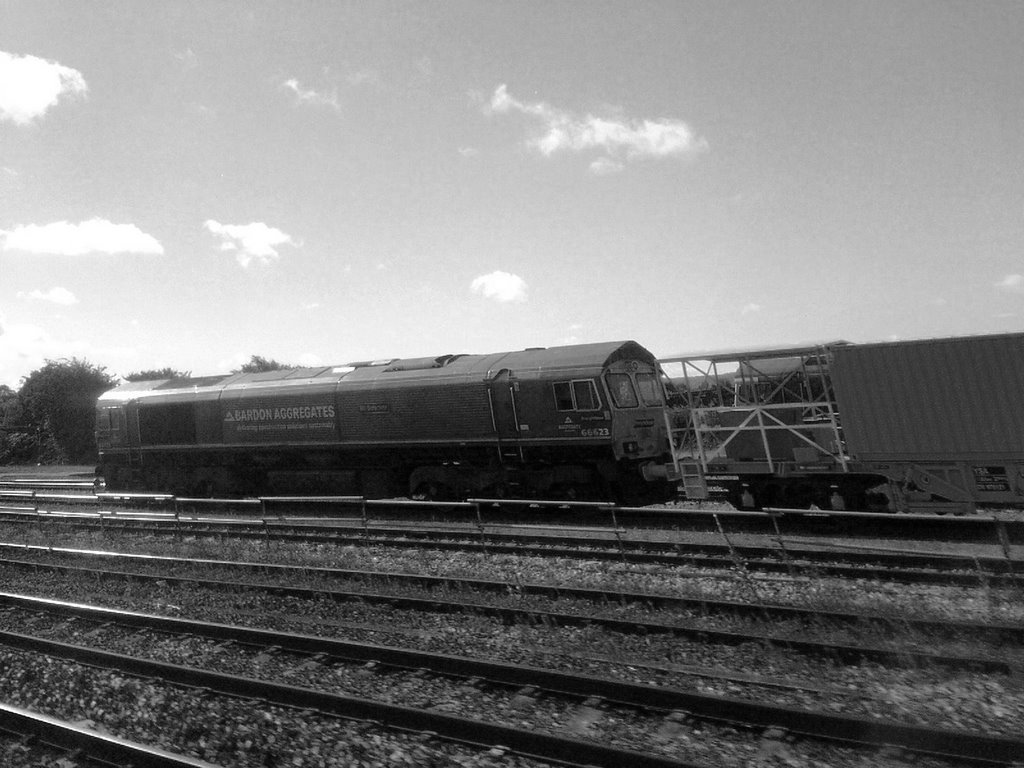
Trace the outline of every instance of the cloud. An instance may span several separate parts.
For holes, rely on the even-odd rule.
[[[253,261],[266,264],[281,257],[275,247],[282,245],[300,246],[291,236],[278,229],[261,222],[255,222],[245,225],[236,225],[222,224],[213,220],[208,220],[203,224],[207,230],[221,239],[220,251],[235,252],[236,259],[243,268],[247,268]]]
[[[46,301],[60,305],[68,306],[79,303],[78,298],[70,291],[60,286],[52,288],[46,292],[39,290],[34,290],[28,293],[22,292],[18,292],[17,297],[22,299],[39,300]]]
[[[16,189],[20,186],[20,175],[18,171],[12,168],[3,165],[0,169],[0,192]]]
[[[44,330],[36,326],[24,324],[12,324],[4,323],[0,337],[0,384],[4,384],[16,389],[20,386],[20,379],[42,365],[47,357],[60,357],[51,354],[56,345]]]
[[[345,78],[350,85],[355,87],[365,85],[381,85],[380,75],[375,70],[369,69],[361,69],[347,75]]]
[[[242,365],[251,361],[251,354],[237,352],[228,357],[219,359],[211,370],[211,373],[218,372],[223,373],[232,370],[240,369]]]
[[[996,288],[1011,292],[1024,292],[1024,275],[1016,274],[1009,274],[994,284]]]
[[[568,333],[559,340],[559,345],[572,345],[580,343],[580,339],[579,332],[584,329],[584,325],[580,323],[571,323],[568,328]]]
[[[282,84],[282,88],[292,91],[295,96],[298,105],[306,105],[323,107],[327,107],[339,113],[341,110],[336,88],[329,94],[319,92],[315,90],[303,88],[297,80],[293,78],[286,81]]]
[[[199,66],[199,61],[197,56],[189,46],[186,50],[173,52],[173,56],[179,63],[183,71],[191,71]]]
[[[590,171],[596,175],[609,175],[621,172],[624,168],[624,164],[612,158],[603,156],[596,159],[589,166]]]
[[[484,110],[485,114],[506,114],[517,112],[533,117],[541,123],[541,133],[527,143],[546,157],[560,151],[582,152],[596,150],[605,154],[607,162],[590,166],[594,173],[613,172],[621,167],[621,159],[680,157],[690,156],[708,149],[706,140],[697,136],[687,124],[679,120],[616,119],[587,115],[581,117],[543,102],[523,102],[509,95],[506,84],[496,88]]]
[[[459,155],[466,158],[475,157],[480,154],[478,149],[468,146],[463,147],[459,147],[458,150]]]
[[[516,275],[501,271],[495,271],[489,274],[478,276],[472,282],[469,288],[472,292],[501,303],[516,302],[526,302],[528,286],[522,278]]]
[[[0,315],[0,383],[18,389],[21,378],[42,367],[47,360],[57,360],[65,358],[78,358],[108,365],[114,363],[130,366],[130,361],[137,358],[138,351],[130,347],[110,344],[97,345],[94,338],[54,337],[48,330],[34,325],[8,322]]]
[[[19,125],[25,125],[42,116],[65,95],[84,96],[88,89],[83,75],[77,70],[31,55],[20,56],[0,51],[0,121],[9,120]]]
[[[32,225],[21,226],[9,231],[0,230],[4,251],[19,250],[34,253],[78,256],[89,253],[114,253],[163,254],[163,248],[157,240],[131,224],[114,224],[105,219],[95,218],[77,224],[61,221],[43,225]]]
[[[755,313],[761,311],[762,307],[760,304],[754,303],[747,303],[741,308],[740,313],[742,315],[746,315],[751,313]]]
[[[431,57],[423,56],[415,62],[416,75],[413,82],[426,83],[434,78],[434,67]]]

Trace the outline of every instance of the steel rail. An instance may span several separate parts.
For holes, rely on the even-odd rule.
[[[585,536],[521,530],[511,533],[473,524],[455,528],[390,527],[353,518],[344,521],[304,520],[300,521],[272,517],[238,518],[178,516],[168,513],[143,513],[129,516],[103,513],[55,512],[18,508],[6,513],[7,517],[18,520],[29,519],[33,521],[94,520],[108,527],[136,523],[171,526],[176,530],[186,526],[210,529],[217,526],[233,533],[247,529],[259,530],[261,535],[293,531],[341,536],[339,532],[357,530],[365,537],[371,531],[378,535],[420,538],[467,536],[497,544],[504,541],[525,541],[587,547],[603,545],[619,553],[650,554],[655,550],[708,554],[728,552],[747,557],[793,556],[798,557],[841,557],[848,562],[870,564],[885,562],[909,563],[919,568],[977,568],[980,564],[994,571],[1024,572],[1024,561],[993,555],[968,555],[888,549],[836,543],[827,545],[836,549],[817,548],[794,539],[785,540],[790,546],[737,545],[689,542],[677,539],[638,539],[620,536],[623,529],[593,528],[599,536]],[[772,536],[773,543],[780,537]]]
[[[810,738],[873,746],[896,744],[911,751],[986,764],[1013,764],[1024,752],[1024,739],[876,720],[864,716],[832,714],[729,697],[699,694],[672,688],[622,682],[618,680],[342,640],[144,614],[0,592],[1,603],[83,617],[92,620],[195,635],[303,653],[318,654],[365,663],[371,661],[409,669],[424,667],[440,675],[476,677],[515,687],[533,686],[571,695],[670,711],[683,711],[695,717],[750,727],[778,727]],[[336,711],[321,705],[341,698],[303,688],[265,684],[267,688],[256,688],[258,681],[114,654],[9,632],[0,632],[0,643],[99,665],[126,659],[131,673],[164,677],[175,671],[175,681],[302,707],[313,706],[324,711]],[[408,720],[410,708],[396,707],[402,726],[448,733],[435,726]],[[382,707],[366,717],[394,722],[383,715],[393,707],[353,698],[357,711],[367,706]],[[647,765],[651,763],[597,763],[593,755],[567,753],[575,762],[603,765]],[[502,744],[526,753],[518,744],[502,739],[506,726],[493,726],[504,730],[488,738],[488,744]],[[440,714],[441,724],[453,719],[466,723],[462,719]],[[545,737],[531,731],[527,740]],[[243,681],[234,689],[231,680]],[[415,710],[420,715],[436,715]]]
[[[391,537],[422,538],[428,539],[462,537],[483,541],[489,546],[500,546],[506,542],[526,542],[592,549],[600,546],[618,558],[640,556],[657,556],[660,551],[692,559],[694,555],[731,560],[734,554],[749,561],[779,560],[785,568],[787,558],[794,568],[818,567],[839,560],[858,565],[889,568],[893,565],[916,569],[968,569],[974,571],[980,566],[995,575],[1018,573],[1024,576],[1024,560],[1008,560],[1005,556],[985,555],[976,556],[933,552],[921,553],[906,551],[895,553],[880,551],[853,551],[841,548],[816,548],[807,545],[793,546],[791,541],[786,547],[731,544],[697,543],[680,540],[652,540],[617,537],[615,529],[597,530],[603,537],[518,531],[513,533],[493,531],[470,526],[459,529],[421,529],[372,525],[362,530]],[[340,526],[321,526],[287,523],[265,518],[258,523],[269,530],[320,531],[335,534]],[[801,561],[808,561],[814,565],[802,565]]]
[[[428,710],[217,672],[184,665],[171,664],[0,630],[0,644],[21,650],[54,656],[84,664],[150,678],[159,678],[168,683],[211,690],[224,695],[239,696],[304,710],[314,710],[337,717],[382,723],[394,728],[421,733],[426,732],[453,741],[485,749],[498,746],[526,756],[544,760],[556,760],[572,766],[599,766],[603,768],[619,768],[626,765],[641,768],[699,768],[696,764],[604,745],[588,740],[577,740]],[[1001,749],[995,741],[989,748]]]
[[[900,582],[963,586],[1018,586],[1024,577],[1024,562],[996,557],[947,556],[929,561],[925,555],[913,561],[917,568],[900,568],[879,564],[886,556],[831,550],[758,548],[678,542],[622,540],[622,548],[616,539],[483,533],[470,530],[361,529],[350,525],[351,534],[339,534],[337,525],[321,536],[313,526],[293,526],[290,532],[277,521],[244,522],[137,519],[92,520],[84,516],[55,517],[43,514],[31,520],[72,522],[79,527],[108,531],[153,531],[176,535],[182,534],[350,545],[419,546],[451,551],[474,551],[488,553],[626,561],[631,563],[733,569],[739,556],[746,567],[766,573],[801,573],[859,579],[876,579]],[[946,566],[962,570],[928,570],[927,564],[936,565],[944,559]],[[860,565],[842,565],[836,562],[844,559],[864,562]],[[518,540],[547,543],[521,544],[502,543]],[[701,548],[721,553],[717,556],[700,553]],[[901,555],[890,560],[898,564],[907,560]],[[798,554],[806,560],[816,558],[805,563],[794,558]],[[751,559],[760,553],[770,558]],[[639,548],[625,548],[627,543]]]
[[[315,566],[140,554],[0,542],[0,551],[11,550],[32,553],[102,558],[147,564],[194,565],[233,569],[361,581],[379,581],[404,583],[427,589],[467,589],[505,594],[535,595],[555,599],[566,597],[597,603],[640,604],[655,609],[695,610],[703,614],[718,613],[787,620],[818,621],[875,626],[895,625],[927,633],[955,632],[987,635],[998,641],[1024,643],[1024,625],[984,623],[947,619],[926,619],[883,614],[813,609],[769,603],[747,603],[698,597],[685,597],[643,592],[629,592],[607,589],[453,576],[440,576],[388,571],[365,571]]]
[[[143,766],[155,768],[217,768],[213,764],[183,755],[176,754],[81,727],[49,716],[6,704],[0,703],[0,730],[33,737],[48,746],[61,751],[79,751],[83,754],[77,760],[85,759],[111,766]]]
[[[355,508],[363,515],[370,509],[383,516],[399,512],[406,516],[411,509],[420,518],[429,515],[464,521],[485,519],[489,522],[584,524],[608,522],[613,518],[620,524],[641,528],[672,528],[681,530],[715,532],[720,521],[736,533],[839,535],[849,538],[884,538],[898,540],[933,540],[966,543],[993,543],[1024,544],[1024,520],[1001,517],[998,512],[988,515],[951,516],[776,508],[761,511],[688,509],[648,507],[620,507],[609,503],[500,499],[471,499],[467,502],[416,502],[405,500],[369,500],[360,496],[298,496],[227,499],[183,498],[166,493],[100,492],[68,499],[80,503],[102,502],[124,505],[156,503],[176,509],[210,506],[225,508],[258,506],[265,511],[280,507]],[[90,481],[0,481],[0,500],[7,495],[5,488],[18,495],[35,488],[81,489],[93,487]]]
[[[639,507],[609,507],[618,522],[636,525],[656,523],[657,527],[669,527],[681,530],[717,532],[719,521],[734,533],[745,533],[839,535],[851,538],[885,538],[899,540],[923,540],[954,541],[962,543],[996,543],[998,539],[997,528],[1001,526],[1010,543],[1024,544],[1024,519],[1004,519],[996,513],[991,515],[953,516],[780,508],[771,508],[760,511],[691,509]],[[486,505],[521,509],[537,502],[511,500],[469,499],[484,509]],[[579,520],[593,519],[593,515],[578,513],[574,517]],[[538,521],[543,520],[542,510],[531,510]],[[570,507],[572,503],[556,502]]]
[[[95,479],[51,479],[5,478],[0,480],[0,493],[9,488],[48,489],[83,489],[95,487]]]
[[[75,519],[95,519],[107,526],[132,523],[148,523],[174,526],[223,527],[225,531],[237,532],[246,528],[258,529],[261,535],[282,532],[320,533],[339,537],[339,531],[359,530],[364,537],[370,531],[378,535],[413,538],[449,538],[460,535],[498,545],[502,542],[528,542],[593,548],[602,545],[620,554],[624,551],[631,555],[647,555],[662,552],[714,555],[729,553],[747,558],[790,557],[797,559],[842,559],[849,563],[874,565],[888,562],[917,568],[976,569],[980,566],[994,573],[1005,572],[1024,574],[1024,561],[993,555],[970,555],[902,550],[895,552],[852,545],[831,544],[835,549],[815,547],[791,539],[783,546],[701,543],[664,539],[637,539],[621,536],[621,529],[593,529],[602,536],[584,536],[531,531],[502,532],[475,525],[465,525],[460,528],[435,528],[386,527],[378,523],[368,524],[354,517],[343,524],[336,522],[301,522],[278,518],[208,518],[152,514],[133,517],[35,511],[30,517],[35,520],[59,520],[66,514]],[[16,510],[13,515],[19,515],[25,510]]]
[[[1013,585],[1024,581],[1024,561],[1004,557],[939,554],[852,552],[837,545],[837,549],[781,548],[760,546],[696,543],[677,541],[622,539],[607,530],[605,538],[531,533],[500,533],[465,527],[461,529],[384,528],[378,526],[303,524],[266,518],[232,519],[195,519],[152,514],[127,518],[104,516],[93,513],[55,513],[0,509],[0,518],[21,523],[32,522],[73,523],[80,527],[131,531],[132,527],[181,534],[185,529],[192,535],[201,535],[349,544],[416,545],[445,549],[546,556],[625,560],[637,563],[668,564],[731,569],[741,557],[745,565],[766,572],[807,572],[851,578],[880,578],[907,583]],[[529,544],[509,544],[517,541],[533,542]],[[835,561],[845,561],[853,565],[840,565]],[[353,531],[342,535],[339,530]]]
[[[237,589],[257,591],[309,600],[323,596],[336,602],[359,601],[433,613],[467,613],[492,616],[508,625],[527,624],[546,626],[595,626],[625,634],[669,634],[703,643],[712,642],[728,645],[755,643],[806,655],[836,659],[846,662],[869,660],[900,666],[939,665],[959,669],[971,669],[1007,674],[1014,670],[1013,662],[1000,659],[904,649],[893,649],[787,638],[769,634],[711,629],[695,625],[674,624],[598,616],[489,605],[484,603],[423,598],[358,591],[354,592],[273,584],[204,579],[171,575],[87,568],[30,561],[5,560],[0,563],[40,570],[63,571],[139,581],[171,583],[195,586],[214,590]]]

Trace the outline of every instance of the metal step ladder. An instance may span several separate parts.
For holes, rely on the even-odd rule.
[[[676,488],[681,490],[685,499],[700,501],[710,498],[705,476],[700,461],[687,454],[681,455],[676,445],[676,434],[686,431],[674,428],[667,410],[664,415],[666,430],[670,438],[675,475],[680,481]]]
[[[709,496],[707,481],[699,462],[693,461],[680,461],[679,465],[681,473],[681,486],[685,499],[698,501],[707,500]]]

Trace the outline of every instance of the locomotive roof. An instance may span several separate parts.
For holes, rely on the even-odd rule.
[[[114,402],[159,395],[187,395],[214,394],[226,389],[273,388],[321,384],[331,386],[343,381],[355,383],[377,380],[460,375],[470,378],[489,379],[503,371],[528,372],[563,370],[592,371],[596,373],[606,366],[623,359],[635,359],[654,365],[656,361],[654,355],[634,341],[616,341],[543,348],[530,348],[519,351],[478,355],[448,355],[420,358],[393,358],[314,368],[286,369],[259,373],[168,379],[125,383],[103,394],[100,401]]]
[[[503,368],[512,368],[516,370],[545,370],[561,368],[584,368],[589,367],[602,368],[622,359],[637,359],[652,364],[656,362],[654,355],[634,341],[618,341],[545,348],[531,348],[503,355],[500,362]]]

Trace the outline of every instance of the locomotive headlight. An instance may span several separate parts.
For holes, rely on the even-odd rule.
[[[639,452],[639,444],[635,441],[627,441],[623,443],[623,451],[628,454],[635,454]]]

